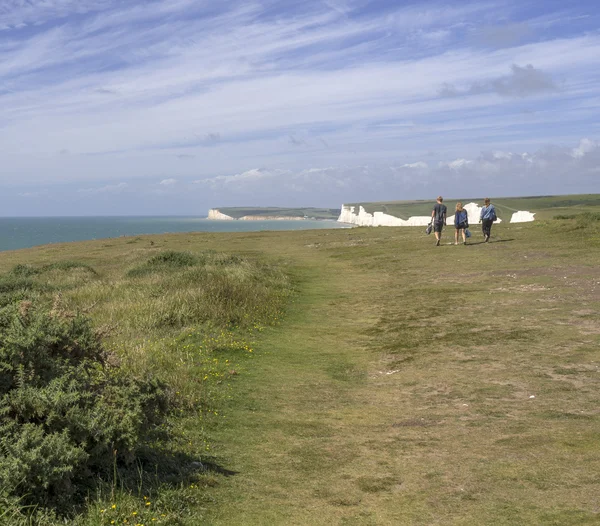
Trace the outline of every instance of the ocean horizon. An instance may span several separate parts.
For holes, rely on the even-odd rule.
[[[34,217],[0,217],[0,251],[15,250],[49,244],[154,234],[193,232],[244,232],[343,228],[348,226],[333,221],[323,220],[301,220],[227,221],[208,220],[205,216],[56,216],[47,217],[38,216]]]

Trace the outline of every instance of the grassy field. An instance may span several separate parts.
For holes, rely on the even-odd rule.
[[[311,219],[318,219],[337,220],[340,214],[340,209],[318,208],[293,208],[271,207],[226,207],[222,208],[218,208],[222,213],[230,216],[236,219],[246,216],[272,216],[279,217],[302,218],[306,216]]]
[[[589,525],[600,523],[600,410],[597,402],[600,385],[600,221],[593,217],[494,226],[490,244],[476,234],[469,246],[453,246],[449,228],[438,248],[420,228],[373,228],[240,234],[180,234],[58,245],[0,254],[0,271],[6,273],[19,263],[45,269],[35,279],[62,289],[63,309],[86,309],[128,370],[154,370],[173,386],[182,402],[172,420],[174,436],[165,446],[203,465],[203,469],[156,470],[154,478],[141,474],[137,487],[120,478],[89,498],[88,506],[70,520],[77,525],[122,524],[241,525],[290,524]],[[206,294],[209,281],[195,288],[206,264],[219,277],[234,275],[232,283],[250,283],[239,293],[244,300],[208,316],[212,304],[223,304]],[[167,251],[192,254],[195,264],[165,271]],[[57,265],[66,259],[81,266]],[[228,313],[237,313],[233,324]]]
[[[547,196],[505,198],[495,198],[491,196],[493,204],[496,205],[498,217],[504,220],[510,220],[512,213],[518,210],[529,211],[535,213],[538,220],[552,219],[556,215],[590,212],[597,211],[600,204],[600,194],[586,194],[584,195]],[[379,211],[407,220],[410,216],[430,215],[435,200],[434,196],[431,201],[400,201],[365,203],[356,203],[350,204],[358,210],[358,206],[363,206],[368,213]],[[460,201],[464,204],[475,202],[482,206],[483,197],[476,198],[446,198],[445,202],[452,211],[456,202]]]

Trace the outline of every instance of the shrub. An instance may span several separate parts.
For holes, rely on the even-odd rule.
[[[600,213],[584,212],[585,213],[573,214],[567,214],[555,215],[553,219],[560,220],[576,220],[581,223],[587,223],[596,222],[600,221]]]
[[[132,379],[118,369],[107,366],[103,348],[86,318],[81,316],[65,319],[52,315],[28,301],[0,308],[0,486],[8,496],[19,499],[24,505],[66,506],[100,475],[108,474],[114,461],[121,463],[131,462],[142,443],[152,439],[167,413],[169,398],[165,386],[153,378]]]

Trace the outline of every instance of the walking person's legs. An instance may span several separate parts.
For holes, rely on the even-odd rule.
[[[462,229],[462,234],[463,244],[467,245],[466,244],[467,242],[466,239],[466,229]]]
[[[482,229],[484,236],[484,241],[488,243],[491,233],[491,227],[494,221],[486,219],[482,221]]]
[[[440,246],[442,229],[443,229],[443,223],[441,222],[434,222],[434,231],[436,239],[436,246]]]

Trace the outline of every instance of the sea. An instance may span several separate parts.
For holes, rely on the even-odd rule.
[[[47,244],[140,235],[185,232],[245,232],[343,228],[349,226],[333,221],[301,220],[228,221],[217,221],[199,217],[117,217],[113,217],[20,217],[16,218],[0,217],[0,251],[14,250]]]

